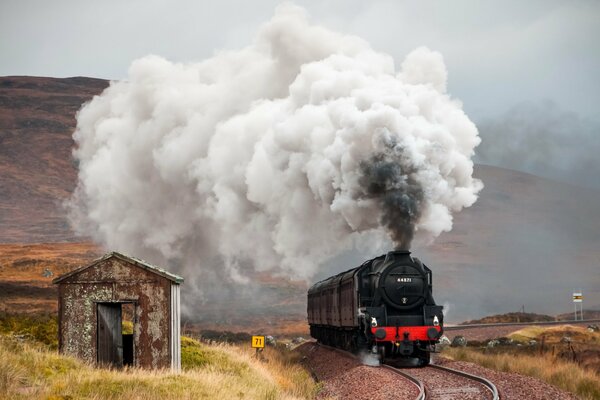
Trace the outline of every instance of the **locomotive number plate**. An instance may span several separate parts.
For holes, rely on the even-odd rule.
[[[252,348],[264,348],[265,346],[265,336],[252,336],[252,340],[251,344]]]
[[[408,277],[399,277],[398,279],[397,277],[397,282],[408,282],[408,283],[412,282],[412,278]]]

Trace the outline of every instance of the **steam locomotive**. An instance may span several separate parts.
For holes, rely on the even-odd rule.
[[[430,361],[430,356],[443,331],[443,307],[435,304],[432,294],[432,271],[418,259],[411,256],[409,251],[391,251],[384,255],[366,261],[360,266],[318,282],[309,289],[307,310],[311,336],[321,343],[353,351],[365,349],[379,355],[380,360],[398,358],[418,358],[418,365],[427,365]]]

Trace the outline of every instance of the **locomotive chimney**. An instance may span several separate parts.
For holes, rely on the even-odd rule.
[[[397,261],[402,259],[409,260],[410,262],[411,258],[410,256],[411,252],[409,250],[405,250],[398,249],[391,251],[390,250],[387,254],[385,260],[386,265],[388,262]]]

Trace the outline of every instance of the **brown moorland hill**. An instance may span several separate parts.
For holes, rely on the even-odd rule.
[[[510,313],[494,315],[485,317],[480,319],[472,320],[461,323],[461,325],[483,324],[504,323],[534,322],[555,321],[557,318],[547,315],[531,313],[517,312],[513,312],[515,313]]]
[[[537,313],[553,315],[572,307],[571,293],[582,288],[588,305],[600,304],[600,210],[600,192],[515,171],[491,166],[477,165],[474,174],[486,184],[477,202],[471,207],[455,214],[453,230],[440,236],[432,245],[414,251],[434,270],[435,300],[448,304],[446,311],[451,321],[458,322],[483,316],[518,311],[522,306]]]
[[[43,243],[41,244],[0,244],[0,312],[9,313],[27,313],[31,314],[46,313],[54,313],[57,309],[57,288],[50,282],[56,277],[72,270],[93,260],[101,254],[101,250],[91,243]]]
[[[23,243],[71,241],[76,240],[68,225],[62,203],[75,188],[77,171],[71,153],[73,145],[72,134],[76,125],[75,116],[80,106],[109,85],[107,80],[80,77],[59,79],[34,77],[0,77],[0,243]]]

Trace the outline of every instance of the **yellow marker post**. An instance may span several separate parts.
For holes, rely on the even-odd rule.
[[[261,354],[265,346],[265,336],[252,336],[251,346],[256,349],[256,357],[260,359],[262,354]]]
[[[265,336],[252,336],[252,342],[251,344],[252,348],[264,348],[265,346]]]

